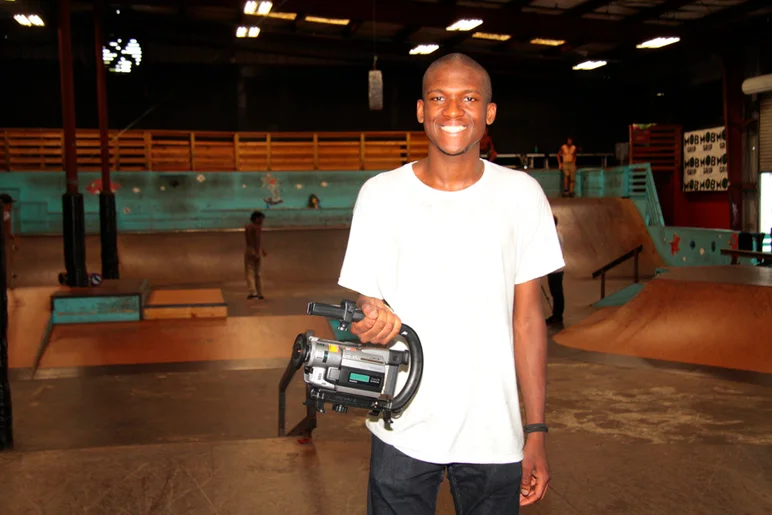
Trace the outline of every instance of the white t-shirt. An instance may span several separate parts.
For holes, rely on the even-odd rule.
[[[512,315],[515,284],[541,277],[564,265],[550,206],[539,184],[531,176],[483,160],[485,172],[475,184],[461,191],[450,192],[433,189],[416,178],[411,163],[367,180],[358,194],[339,284],[363,295],[386,300],[403,322],[417,331],[424,351],[423,377],[415,398],[392,423],[392,430],[384,429],[382,419],[367,421],[367,426],[376,436],[411,457],[433,463],[509,463],[522,461],[523,435],[514,362]],[[396,391],[405,383],[406,372],[400,372]]]

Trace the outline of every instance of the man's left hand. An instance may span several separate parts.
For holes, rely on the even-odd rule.
[[[522,471],[520,503],[521,506],[531,505],[542,499],[546,493],[550,479],[550,476],[546,453],[545,437],[545,433],[531,433],[527,438],[524,449],[524,458],[522,464]]]

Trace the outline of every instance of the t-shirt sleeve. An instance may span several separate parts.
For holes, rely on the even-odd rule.
[[[565,266],[562,250],[550,205],[541,187],[536,182],[533,195],[533,201],[528,203],[530,213],[524,213],[520,218],[522,222],[519,229],[517,265],[515,280],[515,284],[520,284],[544,276]]]
[[[373,298],[383,299],[378,283],[379,258],[383,239],[380,230],[383,221],[377,218],[378,209],[372,187],[372,183],[368,180],[360,190],[355,203],[347,247],[345,253],[338,284],[343,287]]]

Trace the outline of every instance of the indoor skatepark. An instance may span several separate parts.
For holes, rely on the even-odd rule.
[[[764,204],[766,129],[768,93],[750,93],[743,80],[752,67],[765,74],[769,5],[753,0],[719,3],[658,0],[646,6],[636,2],[582,0],[467,2],[396,0],[390,3],[274,1],[271,16],[246,13],[251,2],[126,2],[119,4],[18,2],[0,2],[0,28],[7,29],[0,55],[14,79],[0,85],[3,98],[38,100],[0,115],[0,192],[10,196],[5,233],[7,384],[13,403],[13,420],[3,419],[10,405],[0,404],[0,427],[13,430],[13,446],[0,452],[0,513],[365,514],[370,442],[362,408],[308,416],[303,375],[287,376],[296,335],[308,331],[325,338],[347,339],[332,320],[305,314],[309,302],[336,304],[354,294],[336,285],[348,237],[351,210],[361,183],[378,173],[425,157],[429,143],[415,119],[413,92],[424,66],[439,54],[407,54],[413,43],[440,38],[442,52],[463,51],[485,63],[492,72],[500,115],[491,131],[500,164],[529,173],[544,189],[558,222],[566,264],[564,323],[548,326],[547,447],[552,478],[545,500],[520,510],[527,514],[772,513],[772,357],[768,327],[772,316],[768,204]],[[264,300],[247,299],[243,228],[254,208],[265,212],[262,272]],[[564,193],[555,153],[566,137],[570,132],[580,146],[574,195]],[[71,284],[78,239],[77,196],[83,194],[84,271],[106,275],[89,286]],[[640,51],[635,44],[668,31],[683,36],[683,44]],[[371,94],[364,98],[363,72],[382,68],[385,78],[381,99]],[[447,478],[440,488],[436,513],[456,514]],[[460,17],[484,17],[483,29],[452,31],[445,26]],[[19,5],[40,12],[46,26],[14,20]],[[710,156],[691,157],[699,140],[723,150],[712,168]],[[577,59],[609,58],[598,70],[571,69]],[[464,379],[449,372],[447,407]],[[93,36],[110,39],[93,65]],[[544,279],[543,311],[546,319],[554,302]],[[530,37],[567,37],[556,47]],[[114,256],[119,278],[106,277]],[[512,33],[512,40],[485,39],[500,33]],[[120,70],[104,61],[122,55]]]

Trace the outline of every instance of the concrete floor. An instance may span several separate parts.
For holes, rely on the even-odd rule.
[[[281,368],[241,368],[234,362],[228,366],[196,366],[122,370],[99,369],[76,377],[12,381],[16,450],[0,455],[0,514],[298,514],[364,514],[370,438],[357,412],[320,414],[312,443],[303,444],[295,438],[277,438],[277,388]],[[529,514],[772,514],[772,399],[768,377],[589,353],[550,344],[548,389],[549,455],[553,480],[545,501],[522,512]],[[590,313],[589,304],[598,298],[598,283],[568,280],[566,286],[568,301],[566,324],[572,324]],[[288,394],[288,428],[303,416],[301,381],[297,377]],[[437,513],[454,513],[446,481],[440,493]],[[299,300],[278,300],[271,311],[298,304]],[[240,293],[235,285],[225,292],[235,301]],[[253,309],[244,304],[235,311],[248,315]],[[620,281],[608,285],[611,292],[627,283]],[[331,294],[320,289],[318,296]]]

